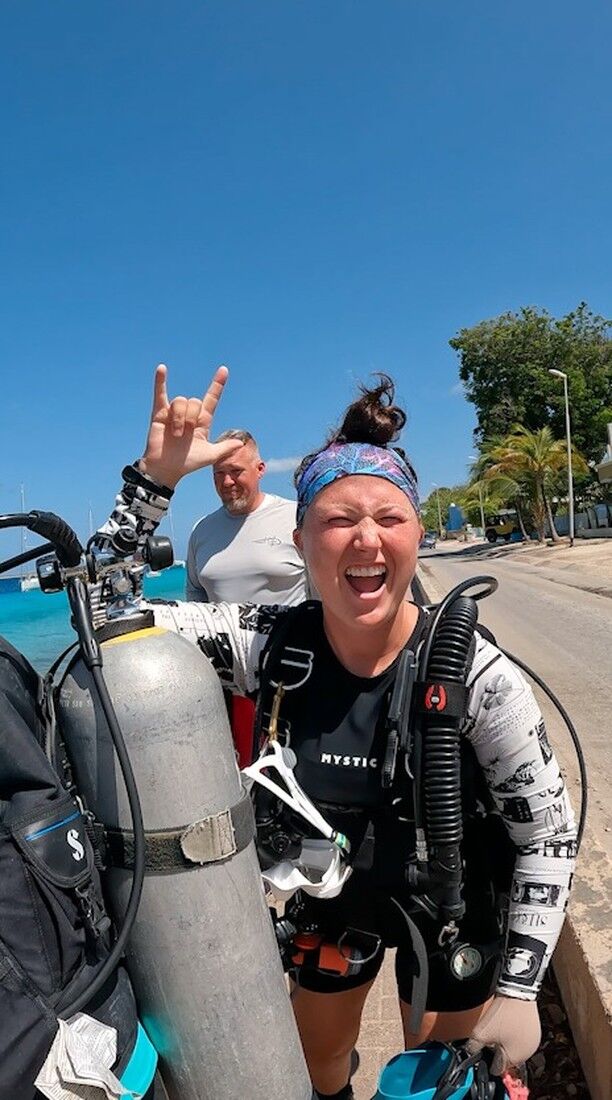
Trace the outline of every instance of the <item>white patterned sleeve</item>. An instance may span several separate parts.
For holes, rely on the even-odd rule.
[[[118,555],[128,556],[141,550],[146,538],[153,534],[166,513],[174,491],[161,485],[139,471],[137,463],[124,467],[123,474],[124,482],[120,491],[115,500],[115,506],[108,520],[96,531],[95,542],[100,549],[111,547]]]
[[[241,604],[148,600],[142,599],[140,582],[136,582],[133,595],[135,603],[140,609],[153,611],[156,625],[180,634],[196,644],[210,660],[224,687],[237,694],[248,695],[258,690],[260,656],[278,619],[285,611],[284,607]],[[140,471],[137,462],[123,469],[124,482],[110,517],[97,531],[93,541],[100,550],[110,548],[120,556],[127,556],[141,552],[146,538],[153,534],[167,510],[173,491],[159,484]]]
[[[544,722],[533,692],[517,668],[494,645],[477,635],[477,649],[468,681],[470,692],[465,734],[473,746],[494,801],[517,851],[510,899],[507,937],[497,993],[517,998],[535,999],[563,924],[576,856],[576,826],[566,787],[546,734]]]
[[[153,600],[142,600],[141,609],[153,611],[156,625],[180,634],[198,646],[210,661],[218,675],[223,687],[236,694],[249,695],[256,693],[259,687],[259,674],[260,656],[276,623],[287,610],[284,606],[270,606],[247,604],[211,603]]]

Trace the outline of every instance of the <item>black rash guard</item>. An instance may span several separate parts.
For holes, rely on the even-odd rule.
[[[385,800],[380,775],[385,753],[387,736],[384,726],[399,657],[381,674],[371,677],[360,677],[351,673],[339,661],[324,634],[321,603],[311,603],[291,613],[291,628],[284,633],[277,660],[273,648],[269,652],[273,684],[268,684],[260,703],[263,734],[268,729],[276,681],[282,681],[284,690],[278,721],[278,738],[295,751],[297,758],[296,779],[316,802],[356,808],[377,807]],[[417,648],[425,624],[425,613],[419,609],[417,624],[406,646]]]

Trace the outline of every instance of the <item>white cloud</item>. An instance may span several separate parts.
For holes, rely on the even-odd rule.
[[[293,472],[299,464],[301,460],[301,456],[290,456],[282,458],[273,458],[266,460],[266,469],[268,473],[278,473],[290,471]]]
[[[463,382],[459,381],[450,388],[449,393],[452,396],[464,395],[464,386]]]

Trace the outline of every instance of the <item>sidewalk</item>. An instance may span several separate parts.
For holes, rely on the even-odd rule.
[[[540,574],[557,583],[612,597],[612,539],[576,539],[573,547],[569,547],[569,540],[565,538],[557,545],[549,544],[541,546],[532,542],[525,543],[491,544],[481,541],[467,543],[451,540],[438,543],[438,554],[461,554],[466,560],[479,561],[496,559],[508,563],[513,567]]]
[[[369,1100],[375,1094],[380,1073],[386,1062],[404,1048],[402,1028],[398,1004],[394,967],[395,950],[387,950],[381,970],[367,1000],[363,1015],[361,1031],[357,1046],[360,1058],[360,1066],[352,1081],[356,1100]]]

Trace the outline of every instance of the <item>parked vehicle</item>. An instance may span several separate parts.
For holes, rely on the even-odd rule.
[[[521,532],[516,511],[509,509],[501,509],[496,513],[485,518],[485,537],[489,543],[494,543],[499,540],[509,541],[514,536],[521,536]]]
[[[437,535],[433,532],[425,532],[421,540],[420,545],[421,548],[435,548],[437,541]]]

